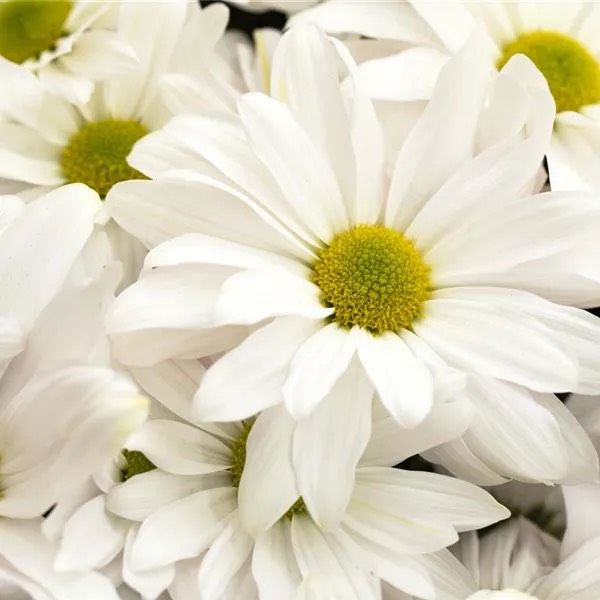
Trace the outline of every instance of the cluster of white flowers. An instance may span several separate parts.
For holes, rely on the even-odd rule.
[[[256,23],[267,8],[286,11],[284,31],[258,27],[251,36],[227,28],[231,10],[219,1],[202,7],[194,0],[0,0],[0,600],[599,600],[600,591],[600,320],[590,309],[600,306],[600,1],[238,0]]]

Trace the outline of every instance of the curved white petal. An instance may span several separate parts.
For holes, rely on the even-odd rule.
[[[155,419],[147,422],[127,440],[127,449],[142,451],[151,462],[164,471],[177,475],[198,475],[225,470],[230,463],[230,454],[229,449],[224,443],[208,433],[184,423],[159,419]]]
[[[160,509],[145,519],[132,546],[130,568],[137,570],[146,570],[165,566],[178,560],[198,556],[213,542],[225,526],[225,520],[236,508],[236,490],[231,487],[222,487],[197,492],[174,502]]]
[[[299,494],[296,485],[292,462],[292,446],[294,423],[282,405],[265,410],[257,419],[248,437],[246,445],[246,459],[239,487],[238,498],[240,519],[245,529],[252,535],[256,537],[265,532],[285,514],[298,498]]]
[[[65,524],[60,547],[54,566],[57,571],[63,572],[68,571],[83,572],[104,567],[123,549],[129,523],[107,512],[105,496],[99,495],[82,505]]]
[[[383,404],[400,425],[407,427],[416,426],[425,419],[433,404],[433,377],[427,366],[415,356],[406,344],[397,334],[389,332],[376,336],[360,329],[358,341],[358,356],[368,375],[375,387]]]
[[[329,393],[311,414],[297,423],[294,433],[293,458],[298,490],[313,519],[323,529],[332,530],[338,527],[353,492],[356,466],[368,442],[371,429],[371,411],[373,388],[357,360],[354,360]]]
[[[346,370],[356,350],[356,332],[343,329],[332,323],[326,326],[322,326],[297,349],[291,361],[288,375],[283,386],[282,391],[286,406],[295,419],[300,419],[307,417],[329,392]]]
[[[216,362],[207,372],[194,399],[194,406],[197,418],[207,421],[232,421],[247,418],[268,407],[283,401],[282,385],[285,380],[289,364],[298,347],[315,332],[316,326],[314,321],[293,317],[284,317],[277,319],[250,335],[247,339]]]

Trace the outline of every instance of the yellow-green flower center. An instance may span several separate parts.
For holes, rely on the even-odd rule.
[[[241,431],[231,444],[231,466],[230,470],[232,475],[232,479],[234,487],[239,487],[246,460],[246,447],[249,434],[254,424],[254,419],[243,422]],[[306,508],[302,498],[299,498],[288,510],[284,516],[290,519],[296,514],[302,514],[306,512]]]
[[[424,302],[430,297],[430,270],[411,240],[398,231],[377,225],[359,225],[335,236],[329,246],[320,252],[317,262],[313,266],[312,280],[321,289],[321,301],[326,306],[334,308],[333,320],[341,326],[347,328],[359,326],[376,334],[410,327],[413,321],[420,316]]]
[[[140,474],[156,469],[156,467],[141,451],[122,449],[122,455],[125,460],[125,464],[121,469],[121,481],[124,482],[133,477]]]
[[[576,39],[558,32],[540,30],[522,34],[513,41],[504,46],[502,55],[497,64],[498,68],[503,67],[514,54],[523,53],[530,58],[546,78],[555,101],[558,112],[570,110],[577,111],[584,106],[600,102],[600,65],[594,56]]]
[[[61,166],[63,175],[68,182],[82,182],[95,190],[104,198],[113,185],[122,181],[145,178],[142,174],[127,163],[126,159],[134,144],[149,132],[147,128],[139,122],[131,120],[109,119],[97,122],[86,123],[71,137],[61,156]]]
[[[0,1],[0,55],[13,62],[20,64],[31,58],[37,58],[43,51],[53,48],[57,41],[64,33],[64,26],[72,7],[72,1],[54,0],[14,0]]]

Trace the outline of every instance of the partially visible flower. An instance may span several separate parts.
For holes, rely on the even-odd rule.
[[[156,585],[167,585],[175,562],[175,578],[169,589],[174,598],[193,598],[200,588],[207,598],[255,598],[259,589],[262,598],[291,598],[303,579],[326,577],[335,592],[345,598],[372,598],[379,585],[371,572],[401,588],[428,596],[432,590],[421,568],[413,562],[410,555],[452,543],[458,531],[479,527],[507,516],[507,511],[477,487],[446,476],[369,466],[394,463],[402,453],[385,437],[375,437],[365,455],[366,463],[353,474],[349,496],[342,505],[342,522],[319,525],[324,516],[318,503],[313,517],[317,494],[335,496],[337,486],[346,487],[345,476],[329,465],[312,464],[313,481],[302,484],[308,495],[300,500],[292,461],[295,423],[280,407],[267,410],[255,420],[226,424],[193,424],[191,398],[204,370],[198,361],[168,361],[151,368],[133,368],[132,373],[146,390],[187,423],[170,419],[152,419],[127,441],[128,452],[134,451],[137,466],[145,465],[125,481],[108,488],[105,505],[115,516],[104,511],[104,501],[97,498],[80,509],[66,527],[60,567],[80,568],[91,557],[122,548],[126,530],[124,577],[134,587],[133,571]],[[408,439],[402,450],[409,455],[431,440],[423,430]],[[82,556],[77,550],[87,535],[100,541]],[[457,413],[457,406],[449,406],[446,414]],[[113,554],[102,554],[103,564]],[[83,519],[93,511],[94,519]]]
[[[456,558],[446,551],[422,557],[422,563],[433,579],[437,598],[448,600],[591,600],[600,594],[600,536],[584,542],[568,554],[561,550],[559,541],[545,533],[524,518],[515,518],[480,536],[470,532],[461,536],[460,544],[453,548]],[[397,600],[393,594],[384,597],[388,600]]]
[[[550,180],[553,189],[583,189],[600,191],[600,163],[596,149],[600,138],[600,47],[597,34],[600,23],[600,9],[596,3],[562,2],[530,2],[526,0],[496,4],[464,1],[439,3],[414,0],[407,2],[400,0],[365,2],[329,0],[294,17],[290,24],[315,22],[334,34],[351,32],[378,39],[385,55],[365,62],[360,67],[361,80],[373,97],[382,100],[407,102],[429,98],[441,69],[449,57],[457,53],[476,28],[486,31],[489,42],[484,52],[490,69],[501,68],[516,54],[524,54],[533,61],[547,81],[557,106],[557,115],[548,156]],[[406,45],[400,49],[389,44],[390,39]]]
[[[202,9],[194,7],[184,0],[174,0],[169,2],[119,2],[117,32],[135,51],[140,63],[126,73],[113,74],[95,85],[92,98],[86,103],[76,103],[51,95],[31,72],[21,66],[0,58],[0,73],[4,86],[0,102],[0,112],[6,119],[0,123],[0,147],[3,159],[0,168],[0,177],[21,183],[24,190],[50,188],[71,182],[83,183],[94,189],[103,199],[116,182],[143,177],[138,171],[127,164],[126,158],[135,142],[161,126],[170,115],[160,93],[160,87],[166,74],[197,73],[209,68],[216,44],[223,34],[229,13],[224,5],[218,4]]]
[[[38,76],[42,84],[50,91],[73,103],[82,104],[90,99],[95,82],[126,72],[137,65],[137,58],[133,49],[112,29],[116,4],[106,1],[88,2],[80,0],[4,0],[0,5],[0,56],[25,68]]]

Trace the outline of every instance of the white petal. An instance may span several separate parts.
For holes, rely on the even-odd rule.
[[[448,50],[455,52],[462,48],[468,41],[471,34],[476,29],[476,23],[467,7],[461,3],[448,3],[440,4],[436,2],[426,1],[413,1],[412,5],[415,10],[433,30],[438,36]]]
[[[194,423],[191,416],[192,400],[206,368],[197,360],[172,360],[163,362],[150,367],[130,367],[129,370],[138,384],[149,394],[174,414],[186,421]]]
[[[335,34],[350,33],[356,33],[368,38],[398,40],[418,44],[433,45],[436,41],[436,37],[424,21],[408,3],[392,3],[385,1],[370,0],[368,4],[347,0],[345,1],[326,2],[301,12],[290,20],[288,26],[309,22],[315,23],[329,33]]]
[[[311,142],[306,133],[284,105],[266,96],[255,93],[250,93],[243,96],[237,104],[245,127],[258,155],[277,180],[288,201],[295,209],[298,215],[312,232],[325,242],[331,240],[334,234],[348,227],[348,218],[341,194],[331,166],[321,151]]]
[[[430,98],[441,69],[448,59],[448,55],[433,48],[425,47],[416,47],[394,55],[364,62],[358,68],[359,81],[372,98],[380,100],[411,101]]]
[[[508,481],[508,479],[499,474],[477,456],[467,444],[463,438],[459,438],[426,451],[422,454],[425,459],[435,464],[440,464],[457,477],[481,486],[499,485]]]
[[[198,584],[203,600],[219,600],[225,597],[224,593],[232,578],[244,563],[252,550],[254,542],[253,538],[245,532],[235,514],[215,541],[211,545],[202,562],[198,574]]]
[[[305,418],[330,391],[337,381],[346,370],[356,350],[356,332],[345,330],[333,323],[324,327],[322,326],[297,349],[290,364],[290,370],[282,390],[286,405],[291,414],[297,419]]]
[[[278,268],[245,270],[228,278],[221,287],[214,309],[214,324],[219,325],[227,325],[231,324],[246,325],[257,323],[271,317],[292,315],[317,320],[324,319],[333,313],[333,309],[322,305],[319,298],[320,290],[315,284],[286,270]]]
[[[9,122],[0,123],[0,176],[11,180],[15,180],[37,185],[50,186],[61,185],[64,181],[59,162],[59,148],[43,139],[40,135],[23,125]]]
[[[206,476],[183,476],[173,475],[156,469],[134,476],[125,482],[115,486],[110,490],[107,496],[107,508],[112,512],[126,519],[134,521],[142,521],[160,509],[167,506],[176,501],[201,491],[217,487],[224,487],[230,484],[231,476],[227,473],[222,473]]]
[[[130,567],[132,548],[133,544],[138,532],[138,526],[132,526],[129,531],[126,539],[122,570],[123,580],[130,586],[142,595],[143,598],[157,598],[171,583],[175,575],[175,569],[173,564],[160,568],[142,571],[134,571]]]
[[[285,269],[300,275],[309,273],[308,269],[298,261],[292,260],[278,253],[257,248],[225,239],[198,233],[177,236],[161,244],[149,253],[144,265],[145,269],[182,264],[200,264],[228,266],[244,269],[263,269],[276,268]]]
[[[240,519],[246,530],[252,535],[256,537],[265,532],[284,515],[299,497],[292,465],[292,439],[294,423],[282,405],[265,410],[257,419],[251,431],[246,444],[246,460],[239,488],[238,497]]]
[[[230,453],[228,447],[215,437],[201,430],[184,423],[166,420],[155,419],[146,423],[128,439],[127,448],[140,451],[146,455],[149,460],[159,468],[167,472],[178,475],[197,475],[209,473],[226,469],[230,461]]]
[[[72,184],[58,189],[28,204],[25,209],[0,238],[0,255],[14,257],[9,261],[4,261],[0,267],[0,286],[3,290],[0,300],[0,314],[8,314],[19,319],[27,330],[44,307],[58,291],[63,283],[75,259],[93,230],[95,214],[101,205],[97,194],[82,184]],[[41,256],[52,257],[50,261],[40,261]],[[29,242],[23,245],[25,238]]]
[[[198,419],[208,421],[232,421],[246,418],[283,400],[281,388],[287,374],[288,365],[297,349],[316,329],[315,322],[295,317],[285,317],[277,319],[249,336],[246,340],[215,363],[207,372],[194,399],[194,406]]]
[[[282,519],[266,532],[256,539],[252,562],[252,570],[261,598],[265,600],[279,600],[283,598],[292,597],[301,581],[298,568],[291,543],[291,523],[289,519]]]
[[[303,221],[295,206],[286,197],[274,177],[261,162],[251,144],[239,118],[227,114],[214,113],[205,116],[200,115],[176,117],[167,124],[166,130],[171,136],[170,144],[177,143],[184,151],[193,153],[205,159],[216,170],[219,181],[226,177],[226,182],[233,182],[237,188],[245,191],[254,203],[262,207],[300,237],[310,243],[317,243],[317,239]],[[133,165],[140,162],[134,155],[150,151],[158,144],[149,144],[144,141],[133,150]],[[198,172],[205,173],[210,172],[205,168]],[[183,168],[176,164],[171,168]]]
[[[330,585],[334,584],[336,592],[340,597],[349,600],[374,599],[369,585],[367,573],[360,571],[347,555],[347,550],[340,546],[337,541],[320,531],[310,518],[305,517],[294,517],[292,521],[292,542],[298,565],[304,577],[315,575],[325,575]]]
[[[458,538],[454,529],[448,524],[435,522],[431,517],[417,517],[405,511],[403,505],[397,505],[381,488],[362,485],[358,483],[355,488],[353,497],[347,510],[343,523],[345,528],[393,552],[413,554],[434,551],[454,543]]]
[[[483,527],[510,516],[510,512],[495,500],[489,493],[474,485],[456,478],[430,473],[378,467],[359,469],[357,473],[357,486],[371,486],[371,490],[379,492],[382,502],[396,500],[393,502],[394,510],[439,524],[454,527],[458,532]]]
[[[549,394],[534,394],[534,399],[551,413],[558,422],[568,455],[569,464],[567,477],[560,482],[565,485],[571,485],[600,480],[599,462],[598,455],[590,439],[584,429],[571,412],[556,396]]]
[[[395,552],[391,552],[389,548],[379,545],[353,533],[342,530],[339,530],[332,534],[348,549],[356,562],[371,571],[378,577],[400,589],[424,599],[433,599],[436,595],[431,578],[426,570],[420,563],[420,557],[415,558]]]
[[[482,460],[497,472],[507,477],[514,477],[528,481],[553,481],[561,479],[567,475],[569,461],[566,444],[557,421],[550,410],[546,408],[527,390],[509,383],[489,378],[473,378],[469,388],[477,408],[476,416],[464,438],[471,450]]]
[[[567,527],[561,546],[561,557],[567,557],[587,541],[600,536],[600,521],[597,517],[596,508],[600,499],[600,484],[591,484],[564,486],[562,490],[566,509]]]
[[[74,74],[94,80],[102,80],[118,74],[124,73],[138,65],[137,57],[133,49],[113,32],[105,30],[87,30],[79,39],[72,52],[61,58],[61,63],[69,68]]]
[[[89,101],[94,90],[94,83],[88,78],[78,76],[69,71],[61,62],[55,61],[50,64],[46,65],[39,73],[38,77],[46,89],[54,96],[63,98],[73,105],[83,105]]]
[[[411,131],[401,150],[396,163],[389,193],[385,219],[387,224],[405,231],[416,214],[432,195],[459,166],[473,155],[477,118],[483,102],[490,67],[485,55],[484,42],[477,36],[442,69],[432,98],[420,119]]]
[[[225,525],[224,521],[235,508],[236,502],[236,490],[230,486],[201,491],[173,502],[149,516],[142,524],[132,547],[130,568],[144,570],[161,567],[176,561],[197,556],[203,552],[221,532]]]
[[[388,332],[376,337],[361,329],[358,345],[358,356],[377,391],[383,404],[394,418],[404,427],[412,427],[422,422],[430,411],[433,401],[433,379],[431,373],[425,364],[415,356],[398,335]]]
[[[4,82],[6,91],[0,99],[0,113],[4,113],[10,119],[27,126],[38,133],[46,140],[63,146],[72,134],[78,129],[80,121],[76,109],[65,101],[53,96],[47,92],[37,77],[27,69],[0,56],[0,79]]]
[[[490,297],[486,304],[460,300],[460,288],[456,288],[453,300],[437,297],[425,303],[424,318],[414,324],[414,332],[452,365],[465,370],[512,381],[539,391],[568,391],[574,388],[577,377],[577,370],[574,360],[568,356],[556,340],[539,326],[538,322],[521,312],[493,303]]]
[[[349,73],[352,90],[352,101],[350,107],[351,140],[354,152],[355,190],[344,198],[349,209],[349,215],[352,223],[373,223],[379,219],[384,199],[386,177],[384,172],[385,166],[385,142],[383,134],[384,124],[379,119],[374,106],[359,79],[358,68],[346,45],[334,38],[330,38]]]
[[[393,466],[414,455],[459,437],[469,426],[474,416],[474,405],[462,395],[453,400],[434,403],[431,411],[425,420],[420,424],[411,428],[404,428],[392,417],[388,417],[374,421],[370,441],[361,460],[361,466]]]
[[[134,72],[111,79],[105,85],[105,98],[106,106],[110,114],[117,115],[121,118],[139,118],[154,96],[158,79],[166,69],[176,43],[184,24],[187,10],[187,2],[177,1],[150,4],[126,3],[120,5],[117,33],[119,37],[131,46],[140,62],[139,66]]]
[[[129,526],[127,522],[107,512],[104,495],[100,495],[82,505],[65,524],[60,550],[54,566],[57,571],[72,571],[83,572],[104,567],[121,551],[124,545],[126,533]]]
[[[332,530],[338,527],[353,492],[356,466],[369,440],[373,389],[357,360],[354,360],[332,389],[310,416],[298,422],[294,434],[294,466],[299,492],[315,522],[323,529]]]
[[[6,317],[2,317],[0,320],[0,360],[11,358],[20,352],[25,348],[26,337],[19,323],[14,318]]]
[[[338,58],[334,49],[323,31],[313,26],[302,26],[290,29],[282,37],[273,58],[270,88],[272,97],[288,105],[295,117],[309,136],[311,140],[327,157],[333,169],[344,200],[348,206],[352,205],[354,196],[357,192],[354,179],[354,160],[350,130],[350,123],[340,88]]]

